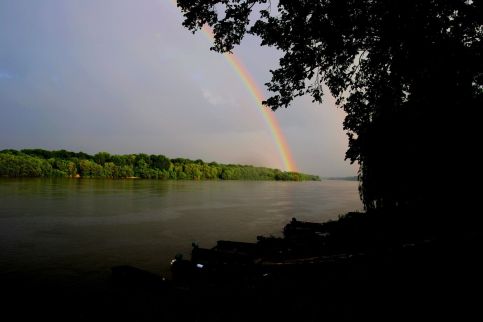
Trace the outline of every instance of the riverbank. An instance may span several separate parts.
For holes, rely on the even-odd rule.
[[[336,220],[321,224],[300,222],[294,219],[284,227],[284,238],[259,238],[257,244],[232,243],[221,240],[213,249],[200,249],[194,245],[191,262],[181,261],[176,269],[181,277],[175,275],[174,285],[187,287],[186,297],[198,299],[191,303],[199,310],[187,320],[209,320],[208,316],[216,316],[215,320],[251,321],[256,320],[302,321],[333,320],[401,320],[450,318],[467,320],[479,314],[479,301],[473,296],[482,286],[480,253],[483,242],[481,228],[466,226],[460,231],[455,226],[431,231],[424,227],[410,229],[410,220],[395,214],[390,219],[378,213],[350,213]],[[210,303],[218,303],[217,309],[213,309]]]
[[[282,171],[277,169],[247,165],[231,164],[221,164],[214,162],[205,162],[201,160],[191,160],[183,158],[170,159],[163,155],[132,154],[126,155],[112,155],[106,152],[102,152],[92,155],[81,152],[74,152],[62,150],[50,151],[39,149],[26,149],[19,151],[10,149],[0,151],[0,177],[53,177],[129,179],[134,178],[168,180],[245,180],[268,181],[321,181],[319,176],[301,173],[294,171]]]
[[[177,259],[173,264],[173,279],[166,279],[162,276],[127,266],[114,267],[111,277],[106,277],[105,289],[75,286],[68,290],[57,289],[52,285],[22,293],[17,285],[19,303],[35,308],[35,316],[40,312],[49,319],[139,321],[257,321],[382,320],[447,319],[470,320],[479,315],[479,299],[475,294],[480,290],[482,265],[479,257],[482,240],[477,230],[447,234],[400,233],[404,228],[387,223],[404,219],[380,219],[379,214],[351,213],[336,220],[321,224],[293,220],[285,226],[283,237],[259,237],[257,243],[244,243],[221,241],[212,249],[204,249],[194,244],[191,259]],[[21,315],[29,315],[33,311],[20,311]]]

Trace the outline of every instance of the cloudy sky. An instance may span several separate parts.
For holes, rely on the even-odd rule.
[[[141,152],[227,163],[240,163],[282,168],[280,154],[258,107],[237,74],[222,55],[209,51],[210,39],[202,33],[193,34],[181,26],[182,16],[170,0],[0,0],[0,149],[37,147],[48,149],[64,149],[94,153],[100,151],[123,154]],[[348,140],[342,128],[343,112],[335,107],[333,98],[327,97],[324,104],[315,104],[308,97],[298,99],[291,107],[275,113],[300,171],[325,176],[355,176],[356,167],[343,160]],[[269,69],[276,67],[279,55],[274,49],[259,46],[258,39],[249,37],[234,51],[267,96],[263,83],[270,80]]]

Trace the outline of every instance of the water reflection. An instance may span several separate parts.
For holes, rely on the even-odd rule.
[[[344,181],[302,182],[245,182],[239,181],[215,182],[128,180],[20,179],[0,179],[0,273],[13,272],[34,272],[39,275],[85,276],[86,272],[103,272],[116,265],[129,264],[148,270],[166,272],[171,257],[180,252],[188,255],[191,249],[191,242],[196,241],[205,247],[211,247],[219,238],[243,241],[255,241],[257,235],[277,235],[285,224],[294,216],[301,220],[324,221],[343,213],[361,208],[357,190],[357,183]]]

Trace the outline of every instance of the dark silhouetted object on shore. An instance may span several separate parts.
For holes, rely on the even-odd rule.
[[[347,114],[343,124],[350,140],[346,158],[359,164],[360,194],[367,214],[349,214],[322,226],[294,221],[285,228],[285,238],[270,243],[279,247],[282,253],[330,255],[333,260],[309,265],[271,265],[285,272],[273,276],[265,298],[278,299],[263,307],[276,306],[274,319],[298,320],[411,319],[431,319],[451,316],[456,319],[467,319],[477,312],[477,303],[470,294],[482,286],[477,256],[482,252],[482,226],[477,204],[479,197],[474,186],[480,183],[477,153],[481,123],[478,111],[483,105],[483,1],[443,0],[439,1],[373,0],[349,1],[330,0],[300,1],[280,0],[276,5],[264,0],[203,1],[177,0],[185,18],[183,25],[193,32],[208,24],[213,30],[215,40],[212,49],[219,52],[231,51],[248,34],[260,36],[263,45],[276,47],[283,54],[267,86],[274,94],[263,103],[274,110],[290,105],[294,98],[307,94],[316,102],[322,102],[323,90],[329,90],[336,102]],[[319,307],[303,305],[312,301],[321,303]]]

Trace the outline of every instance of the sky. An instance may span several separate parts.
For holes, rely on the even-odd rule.
[[[210,51],[211,41],[203,32],[193,34],[182,26],[182,15],[170,0],[0,0],[0,149],[42,148],[51,150],[62,149],[92,153],[103,151],[118,154],[138,153],[163,154],[171,158],[180,157],[225,163],[249,164],[284,169],[282,158],[258,105],[224,55]],[[335,106],[333,97],[326,96],[323,104],[313,104],[310,97],[297,98],[289,108],[276,110],[275,115],[299,171],[328,177],[356,175],[357,167],[344,160],[348,140],[342,126],[345,113]],[[233,51],[246,68],[266,98],[270,95],[263,84],[271,79],[270,69],[275,69],[281,54],[272,48],[261,47],[259,39],[249,36]]]

